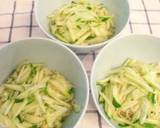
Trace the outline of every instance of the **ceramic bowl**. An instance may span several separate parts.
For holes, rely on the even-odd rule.
[[[49,29],[47,16],[53,13],[54,11],[63,6],[63,5],[71,2],[71,0],[36,0],[35,13],[36,19],[38,24],[42,30],[46,35],[52,39],[57,42],[65,45],[69,47],[76,52],[85,53],[96,50],[97,49],[103,47],[103,46],[111,41],[111,39],[116,38],[122,31],[126,25],[128,21],[130,12],[129,9],[129,5],[127,0],[99,0],[98,2],[103,3],[105,6],[114,17],[115,31],[115,33],[109,40],[102,42],[101,43],[88,46],[84,46],[68,44],[63,42],[56,38],[54,37],[56,36],[51,35]],[[92,2],[96,2],[95,0],[89,0]]]
[[[75,101],[80,107],[80,112],[77,113],[73,112],[70,116],[65,119],[63,124],[63,128],[75,128],[80,120],[83,116],[86,110],[88,102],[89,94],[89,88],[87,75],[85,70],[81,62],[77,56],[68,48],[65,46],[61,44],[55,43],[53,40],[41,38],[27,38],[29,39],[20,40],[10,44],[0,47],[0,83],[2,83],[8,76],[17,66],[20,63],[25,60],[28,60],[33,63],[42,63],[49,68],[53,70],[55,70],[59,72],[63,75],[70,81],[72,82],[75,87]]]
[[[94,101],[98,110],[101,115],[105,120],[112,128],[116,128],[117,127],[116,123],[115,123],[111,121],[110,120],[105,113],[102,107],[103,106],[99,104],[98,99],[98,91],[99,91],[96,85],[96,81],[101,79],[105,78],[107,72],[111,70],[111,69],[121,65],[127,58],[131,58],[143,61],[147,63],[151,62],[152,63],[156,63],[160,62],[160,38],[148,35],[130,35],[120,38],[119,38],[111,42],[103,48],[97,57],[93,65],[93,68],[92,68],[90,81],[91,85],[91,90]]]

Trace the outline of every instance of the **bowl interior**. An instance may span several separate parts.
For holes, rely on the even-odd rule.
[[[39,24],[45,33],[50,37],[55,40],[57,39],[55,37],[50,34],[48,26],[48,21],[47,16],[53,13],[54,11],[62,6],[67,3],[71,2],[71,0],[38,0],[36,2],[36,18]],[[115,28],[115,32],[114,36],[118,34],[123,29],[126,24],[128,20],[129,14],[129,8],[127,0],[99,0],[98,2],[103,3],[109,11],[114,16]],[[89,0],[92,2],[96,2],[95,0]]]
[[[96,60],[92,69],[91,78],[91,82],[92,94],[97,107],[99,111],[103,117],[110,125],[114,126],[116,125],[112,123],[114,122],[109,122],[109,120],[105,114],[101,105],[99,105],[98,100],[98,89],[96,86],[96,80],[98,80],[102,79],[107,75],[105,74],[113,68],[121,65],[127,58],[131,58],[141,60],[145,62],[154,62],[152,63],[160,62],[160,38],[156,37],[149,36],[145,35],[130,35],[132,36],[128,36],[115,40],[108,45],[101,51]]]
[[[28,60],[34,63],[42,63],[46,66],[53,70],[56,70],[63,74],[65,77],[75,85],[75,100],[78,105],[80,105],[81,109],[79,113],[73,113],[67,118],[66,119],[64,123],[63,128],[70,128],[74,127],[77,122],[84,112],[86,107],[88,96],[88,82],[86,74],[82,65],[75,55],[69,50],[65,47],[61,45],[52,42],[52,41],[45,39],[25,39],[27,40],[22,40],[7,46],[1,48],[0,51],[0,58],[1,62],[0,63],[0,83],[4,81],[8,76],[16,67],[19,63],[25,60]]]

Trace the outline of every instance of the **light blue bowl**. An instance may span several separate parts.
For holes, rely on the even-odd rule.
[[[129,9],[128,1],[126,0],[98,0],[98,2],[103,3],[109,11],[114,17],[115,29],[115,33],[112,38],[108,40],[98,44],[87,46],[83,46],[67,44],[59,40],[49,33],[48,21],[47,16],[54,12],[54,11],[62,6],[67,3],[71,2],[71,0],[36,0],[35,12],[37,23],[38,23],[40,27],[46,35],[55,41],[59,43],[64,44],[74,50],[78,52],[87,52],[92,51],[101,47],[108,43],[112,39],[118,36],[124,28],[126,25],[128,21],[130,12]],[[97,2],[97,0],[91,0],[92,3]]]
[[[109,71],[114,68],[121,65],[127,58],[131,58],[143,61],[147,63],[156,63],[160,62],[160,38],[149,35],[130,35],[128,36],[122,37],[112,41],[112,42],[104,47],[99,54],[96,59],[94,63],[92,68],[90,81],[91,85],[91,90],[94,101],[98,110],[101,115],[109,125],[113,128],[118,128],[116,122],[112,122],[106,115],[102,106],[98,101],[99,91],[96,85],[96,81],[102,79],[104,79]]]
[[[16,67],[18,64],[27,59],[31,62],[36,63],[42,63],[46,66],[53,70],[59,71],[62,74],[70,81],[72,82],[75,87],[75,101],[79,106],[80,104],[80,112],[78,113],[74,113],[74,112],[68,117],[64,120],[63,128],[72,128],[76,127],[78,123],[83,116],[87,108],[88,101],[89,95],[89,87],[87,75],[82,63],[79,59],[70,49],[63,45],[53,42],[52,40],[40,38],[28,38],[30,39],[26,39],[15,42],[4,46],[0,48],[0,82],[1,84]]]

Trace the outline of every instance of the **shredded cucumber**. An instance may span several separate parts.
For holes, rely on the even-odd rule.
[[[45,67],[41,64],[34,64],[29,62],[25,62],[20,64],[17,68],[9,77],[0,87],[0,125],[9,128],[61,128],[64,118],[71,114],[71,112],[75,109],[78,113],[78,107],[74,102],[74,90],[73,86],[66,78],[56,71],[52,71]],[[77,106],[77,111],[74,107]]]
[[[90,45],[102,42],[108,39],[112,36],[114,32],[113,21],[113,17],[103,5],[98,3],[99,4],[93,4],[88,2],[88,0],[83,0],[78,1],[73,1],[70,3],[65,5],[53,13],[48,16],[49,26],[50,31],[52,35],[53,35],[57,38],[67,43],[78,45]]]
[[[105,79],[99,80],[97,82],[97,86],[100,86],[99,99],[99,103],[103,105],[104,110],[106,114],[109,118],[117,123],[120,128],[124,127],[129,128],[159,128],[160,126],[160,65],[158,64],[149,64],[133,59],[127,59],[121,66],[110,71]]]

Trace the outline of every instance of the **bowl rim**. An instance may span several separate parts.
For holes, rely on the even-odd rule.
[[[13,45],[14,48],[14,45],[17,45],[22,42],[27,40],[31,41],[32,40],[41,40],[50,42],[50,46],[51,45],[55,44],[58,45],[71,54],[71,56],[73,56],[80,65],[82,69],[82,71],[84,74],[85,79],[86,83],[86,96],[84,106],[82,107],[83,109],[82,108],[82,113],[81,113],[79,118],[73,127],[74,128],[76,128],[84,116],[86,111],[87,111],[87,108],[89,100],[89,82],[88,78],[87,73],[83,64],[76,54],[70,49],[66,46],[62,44],[56,42],[50,39],[41,37],[27,37],[25,38],[11,42],[7,44],[5,44],[1,46],[0,47],[0,51],[3,49]],[[34,43],[33,41],[32,43]]]
[[[123,36],[115,39],[111,41],[108,45],[104,46],[98,54],[94,62],[91,70],[90,81],[91,94],[93,99],[93,101],[97,109],[101,116],[110,127],[111,125],[111,128],[115,128],[117,127],[112,124],[110,119],[104,114],[103,113],[100,107],[101,106],[96,100],[97,97],[95,95],[93,86],[96,86],[94,85],[93,84],[94,79],[93,81],[93,75],[95,70],[97,61],[99,61],[99,57],[102,56],[103,53],[107,47],[110,47],[110,45],[114,45],[119,40],[132,37],[136,38],[137,37],[147,37],[151,38],[158,39],[160,40],[160,37],[154,35],[148,34],[129,34],[124,36]]]
[[[81,49],[85,49],[96,48],[101,47],[107,44],[113,40],[114,39],[120,36],[123,31],[126,27],[129,22],[130,15],[131,9],[130,11],[130,6],[128,0],[125,0],[127,5],[128,16],[126,21],[125,22],[124,26],[123,27],[120,31],[120,32],[115,35],[109,39],[105,41],[103,41],[99,43],[91,45],[84,46],[82,45],[74,45],[67,43],[64,42],[53,36],[48,32],[47,32],[41,24],[38,17],[38,9],[37,5],[38,7],[38,1],[40,0],[35,0],[35,9],[34,7],[35,14],[35,18],[37,23],[40,28],[44,33],[46,36],[58,43],[61,44],[65,45],[71,48]]]

